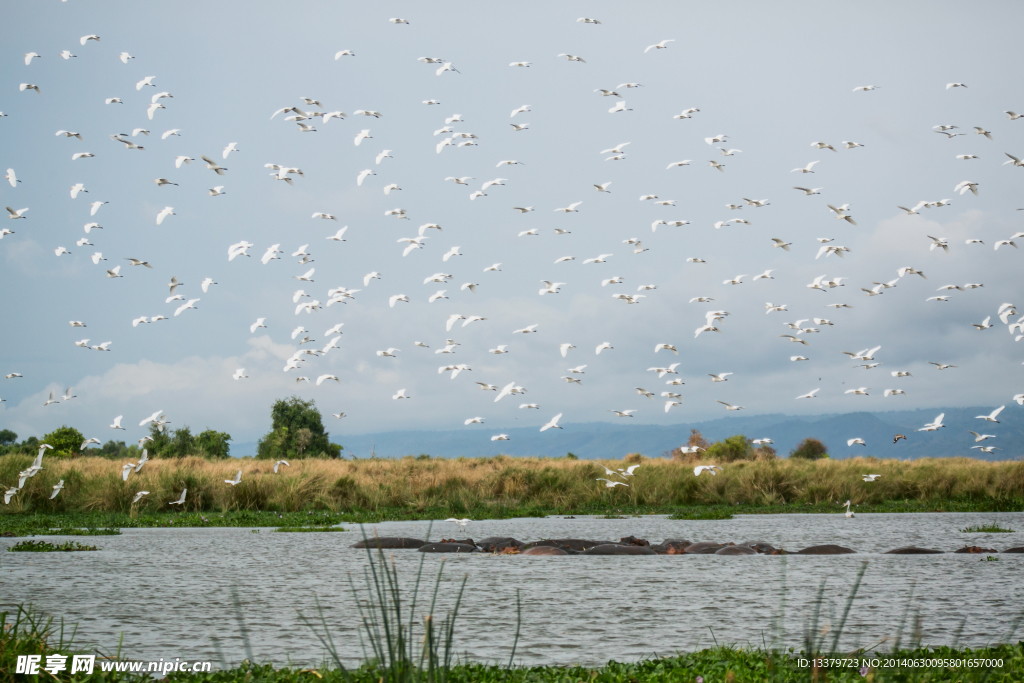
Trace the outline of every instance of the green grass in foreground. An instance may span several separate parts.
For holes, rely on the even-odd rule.
[[[997,522],[985,525],[976,525],[970,526],[961,530],[962,533],[1014,533],[1014,529],[1000,527]]]
[[[62,544],[54,544],[44,541],[22,541],[8,548],[8,552],[61,552],[84,551],[95,551],[99,549],[95,546],[84,545],[74,541],[68,541]]]
[[[907,683],[914,681],[933,683],[1018,683],[1024,679],[1024,643],[981,649],[924,648],[881,655],[879,659],[893,658],[921,660],[940,658],[947,659],[1002,659],[1003,668],[915,668],[909,667],[871,668],[862,676],[859,667],[813,671],[810,667],[800,667],[796,655],[723,647],[703,650],[679,656],[649,659],[634,663],[611,662],[601,667],[529,667],[508,669],[504,667],[473,664],[457,665],[433,680],[461,683],[693,683],[701,677],[705,683],[800,683],[814,681],[836,683]],[[346,672],[335,669],[276,669],[271,665],[246,665],[233,669],[198,675],[172,673],[166,678],[168,682],[247,683],[252,680],[264,683],[334,682],[369,683],[429,680],[425,677],[368,666]],[[858,661],[875,656],[859,654]]]
[[[637,516],[653,514],[666,514],[680,520],[727,519],[738,514],[791,514],[802,513],[837,514],[845,509],[832,502],[823,502],[818,504],[649,506],[643,505],[600,504],[573,507],[529,505],[514,506],[488,505],[456,509],[450,506],[425,508],[385,507],[372,510],[356,508],[340,512],[313,510],[290,512],[239,510],[220,512],[158,512],[137,514],[98,512],[0,514],[0,534],[20,536],[52,534],[51,529],[183,528],[188,527],[278,527],[329,526],[345,523],[353,524],[389,521],[436,520],[456,515],[476,520],[579,515],[614,516]],[[936,502],[915,500],[890,501],[880,504],[861,504],[856,509],[857,513],[964,512],[999,512],[1024,510],[1024,500],[1009,499],[961,500],[954,499]]]

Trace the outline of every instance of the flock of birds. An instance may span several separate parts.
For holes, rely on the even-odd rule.
[[[136,92],[154,92],[146,101],[128,104],[119,97],[106,98],[105,103],[111,106],[134,106],[146,111],[144,124],[128,133],[111,134],[109,138],[132,153],[145,151],[147,145],[140,144],[153,134],[146,126],[169,114],[173,105],[174,95],[157,87],[155,76],[146,76],[134,83]],[[323,337],[330,340],[321,348],[317,348],[311,332],[301,324],[291,331],[291,341],[297,341],[297,349],[285,362],[283,372],[297,371],[296,383],[323,384],[331,381],[341,384],[342,380],[335,374],[325,373],[309,377],[299,374],[315,360],[340,347],[344,322],[327,327]],[[298,104],[282,107],[270,116],[271,121],[280,116],[299,133],[315,133],[334,119],[341,121],[351,118],[373,123],[386,115],[372,109],[358,109],[349,114],[339,110],[330,111],[316,98],[301,97]],[[634,387],[637,394],[652,401],[660,395],[664,412],[681,405],[683,398],[678,387],[685,384],[677,369],[680,362],[649,367],[647,371],[666,383],[664,391],[650,391],[641,386]],[[327,290],[324,302],[301,288],[291,294],[295,315],[312,314],[355,299],[360,290],[339,286]],[[459,113],[444,119],[444,125],[434,132],[436,154],[443,154],[446,150],[480,146],[479,136],[464,129],[465,121]],[[167,285],[169,291],[164,304],[175,304],[173,313],[139,316],[131,320],[133,327],[166,321],[198,309],[202,297],[188,298],[178,291],[187,284],[172,275]],[[276,243],[265,248],[259,259],[264,266],[288,253],[303,267],[303,272],[292,277],[300,287],[309,287],[315,282],[316,270],[309,243],[291,251]],[[812,335],[838,324],[824,317],[808,317],[784,324],[789,333],[778,336],[806,348]],[[428,248],[429,240],[443,235],[441,224],[429,222],[419,226],[417,234],[397,240],[404,256]],[[703,139],[719,155],[708,161],[708,167],[726,174],[730,159],[742,154],[742,150],[729,147],[730,135],[718,134]],[[199,155],[199,164],[219,179],[231,177],[225,164],[241,151],[240,142],[228,142],[217,156]],[[374,162],[356,175],[355,186],[369,192],[368,180],[389,167],[385,160],[394,159],[393,149],[367,154]],[[859,288],[866,297],[876,297],[897,286],[903,278],[913,276],[928,279],[924,272],[909,265],[898,269],[896,278]],[[1012,319],[1019,314],[1014,304],[1004,302],[994,314],[1019,342],[1024,336],[1024,316]],[[608,110],[613,116],[632,111],[620,93],[645,86],[637,82],[625,82],[613,88],[594,90],[601,97],[614,97],[616,104]],[[107,202],[98,200],[87,204],[89,220],[84,226],[85,236],[74,242],[77,248],[94,247],[91,241],[102,227],[95,218]],[[266,162],[270,179],[292,186],[306,178],[301,167]],[[722,324],[730,315],[729,310],[706,310],[703,323],[694,330],[695,339],[706,333],[722,333]],[[485,392],[494,392],[494,404],[506,397],[525,394],[528,390],[514,381],[502,387],[478,380],[475,387]],[[638,285],[636,293],[616,292],[610,297],[627,305],[637,305],[659,288],[655,283]],[[486,316],[452,313],[441,316],[449,335],[457,322],[461,328],[487,321]],[[882,365],[875,357],[881,345],[854,352],[844,351],[851,359],[862,363],[855,367],[870,370]],[[851,250],[829,237],[821,237],[816,259],[834,256],[841,258]],[[962,292],[983,287],[981,283],[948,284],[939,288],[940,294],[928,298],[928,302],[948,302],[952,291]],[[825,208],[843,225],[857,226],[850,204],[826,203]],[[805,287],[825,293],[845,285],[845,278],[820,275]],[[438,57],[422,57],[417,61],[434,66],[437,77],[461,73],[451,62]],[[475,202],[511,181],[507,178],[488,179],[468,195]],[[950,205],[949,198],[897,207],[905,213],[913,215]],[[242,240],[227,246],[227,262],[253,255],[254,243]],[[526,104],[511,110],[512,135],[530,130],[529,124],[515,117],[532,111],[531,105]],[[725,206],[730,212],[747,208],[756,211],[772,204],[768,199],[743,198],[743,203],[732,203]],[[569,368],[561,379],[568,384],[581,385],[588,365],[579,364]],[[629,141],[602,150],[606,161],[617,162],[626,159]],[[46,97],[47,85],[25,82],[18,86],[24,97]],[[469,364],[444,362],[438,369],[439,374],[449,373],[453,380],[463,372],[472,370]],[[358,153],[366,149],[363,144],[374,140],[373,128],[359,130],[352,138]],[[447,272],[437,272],[423,279],[424,285],[449,285],[455,277]],[[165,206],[154,215],[155,225],[172,224],[176,215],[173,206]],[[88,337],[74,342],[74,346],[110,353],[113,340],[91,345]],[[567,283],[544,279],[538,295],[557,295]],[[979,195],[979,182],[964,180],[953,188],[953,193]],[[639,197],[640,202],[674,208],[676,201],[645,193]],[[966,135],[958,126],[945,124],[934,127],[936,132],[950,139]],[[388,296],[388,305],[391,309],[412,303],[414,297],[403,292]],[[651,224],[651,232],[656,234],[659,227],[672,228],[688,225],[690,221],[658,219]],[[179,154],[167,163],[182,172],[198,159]],[[29,209],[7,206],[8,220],[30,220]],[[947,238],[930,236],[929,251],[940,249],[948,253],[952,246]],[[73,141],[76,146],[87,138],[78,131],[60,129],[54,135]],[[153,422],[160,430],[169,423],[161,410],[140,422],[140,427]],[[83,54],[101,42],[100,35],[88,34],[79,39]],[[375,352],[381,363],[396,358],[403,351],[391,346]],[[348,227],[343,225],[324,237],[329,243],[345,242]],[[455,354],[461,343],[449,337],[434,354]],[[996,251],[1004,247],[1018,248],[1016,241],[1024,232],[1017,232],[1008,238],[996,241],[993,246]],[[648,251],[639,237],[622,240],[634,255]],[[372,270],[362,277],[363,289],[369,288],[374,281],[387,281],[381,272]],[[579,213],[583,200],[553,208],[554,213],[565,214]],[[44,406],[59,404],[75,398],[70,386],[62,397],[56,397],[52,391]],[[441,254],[442,264],[465,257],[458,245]],[[667,39],[647,46],[643,53],[667,51],[675,40]],[[816,173],[819,159],[791,171],[803,177]],[[11,167],[4,176],[14,190],[10,196],[16,196],[21,179]],[[665,342],[654,346],[654,354],[665,352],[679,356],[677,344]],[[808,145],[816,151],[838,153],[837,147],[825,141],[816,141]],[[97,155],[92,152],[77,151],[71,154],[71,162],[76,166]],[[595,257],[580,260],[583,265],[606,264],[613,253],[602,253]],[[719,230],[731,224],[751,225],[750,221],[741,217],[713,223],[713,228]],[[793,190],[810,197],[821,195],[823,187],[794,186]],[[406,208],[395,207],[384,214],[398,220],[411,220]],[[458,287],[471,298],[482,284],[471,279]],[[340,222],[336,215],[322,211],[312,211],[311,220]],[[448,299],[447,290],[442,288],[423,298],[430,304]],[[788,305],[769,302],[765,304],[766,314],[788,313]],[[104,268],[107,279],[124,278],[122,264]],[[866,85],[853,88],[854,97],[873,97],[869,93],[881,86]],[[154,268],[147,260],[127,256],[128,268]],[[468,176],[448,176],[444,181],[468,187],[475,178]],[[689,107],[673,117],[680,120],[694,119],[700,112],[699,108]],[[515,159],[502,159],[494,166],[499,169],[511,169],[525,164]],[[740,274],[721,283],[726,287],[741,286],[750,275]],[[601,287],[624,285],[624,277],[614,276],[599,280]],[[205,297],[218,283],[210,276],[198,283]],[[992,329],[993,314],[972,325],[978,332]],[[24,64],[30,74],[35,60],[46,57],[35,52],[25,53]],[[563,429],[558,423],[564,413],[558,412],[539,429]],[[539,323],[510,331],[513,336],[538,333]],[[580,56],[563,53],[556,56],[582,66],[573,68],[585,68],[586,60]],[[69,188],[72,200],[89,191],[84,183],[77,183]],[[564,359],[577,347],[568,341],[558,344],[558,351]],[[771,246],[789,252],[792,243],[780,238],[771,238]],[[126,481],[131,471],[139,472],[146,456],[136,464],[124,464],[123,475]],[[635,409],[609,410],[616,418],[634,418]],[[393,181],[380,188],[387,197],[403,189]],[[936,420],[917,431],[934,431],[944,426],[941,413]],[[158,177],[151,181],[161,188],[179,185],[170,178]],[[353,50],[339,50],[333,60],[358,59]],[[159,135],[161,140],[182,136],[182,129],[170,128]],[[267,327],[267,317],[259,317],[250,327],[250,334]],[[391,398],[397,401],[414,398],[404,388],[397,388]],[[495,356],[510,353],[510,344],[500,344],[488,351]],[[207,192],[212,198],[226,195],[225,185],[215,185]],[[839,147],[844,150],[858,150],[865,145],[846,139]],[[108,260],[100,250],[88,257],[97,267]],[[695,476],[707,471],[713,476],[720,467],[713,465],[695,467]],[[867,396],[872,387],[846,389],[845,394]],[[608,476],[630,477],[635,467],[618,471],[607,470]],[[727,382],[731,372],[709,374],[712,382]],[[884,397],[907,395],[903,388],[885,388]],[[974,127],[973,134],[992,140],[992,132],[982,127]],[[593,184],[593,191],[610,194],[610,182]],[[1006,153],[1010,167],[1024,167],[1024,160]],[[774,280],[770,269],[752,277],[751,281]],[[245,368],[238,368],[231,376],[239,382],[249,378]],[[615,348],[610,342],[603,342],[594,348],[597,355]],[[685,159],[669,163],[667,170],[691,165],[692,160]],[[71,250],[59,244],[53,251],[57,258],[72,254]],[[113,57],[128,66],[134,58],[125,51]],[[890,373],[894,380],[913,376],[908,370],[895,370]],[[484,424],[484,417],[476,416],[463,420],[466,426]],[[689,302],[705,304],[715,302],[711,296],[695,296]],[[600,479],[607,487],[628,486],[622,480]],[[539,228],[519,231],[519,238],[539,236]],[[575,255],[565,255],[554,261],[555,266],[577,260]],[[483,267],[483,274],[501,271],[501,262]],[[727,411],[740,411],[745,407],[718,400]],[[854,307],[847,303],[831,303],[826,306],[839,311]],[[795,398],[813,400],[821,389],[817,388]],[[520,214],[533,213],[535,206],[510,207]],[[579,18],[578,24],[600,25],[602,21],[592,18]],[[533,62],[513,61],[510,68],[531,68]],[[967,89],[966,83],[953,82],[946,85],[947,90]],[[393,17],[389,22],[397,26],[408,26],[412,21]],[[541,410],[540,403],[524,402],[518,408]],[[981,239],[967,239],[966,246],[971,249],[984,244]],[[31,477],[41,466],[42,450],[40,455],[26,477]],[[571,235],[568,226],[553,228],[556,235]],[[418,353],[431,348],[426,342],[414,341]],[[79,57],[66,49],[57,56],[66,60]],[[500,433],[490,437],[492,441],[508,441],[509,434]],[[862,438],[848,440],[848,446],[867,446]],[[995,435],[973,433],[977,444]],[[6,226],[0,232],[0,240],[16,232]],[[690,256],[685,262],[704,265],[705,259]],[[809,360],[805,355],[792,355],[790,361],[796,363]],[[1006,117],[1012,121],[1022,118],[1020,114],[1006,110]],[[86,322],[75,320],[69,323],[72,328],[86,328]],[[979,416],[995,423],[1001,407],[988,416]],[[986,454],[997,450],[991,446],[973,446]],[[932,361],[939,371],[957,367]],[[8,381],[23,377],[17,371],[4,375]],[[975,154],[957,155],[963,161],[978,159]],[[122,416],[118,416],[109,427],[119,430]],[[435,98],[422,102],[426,107],[441,104]],[[1024,405],[1024,393],[1012,397],[1019,405]],[[240,483],[240,474],[226,483],[234,485]],[[7,491],[5,502],[21,487]],[[332,414],[338,420],[346,416],[345,411]],[[771,444],[771,439],[758,439],[755,443]],[[866,481],[877,479],[879,475],[864,475]],[[82,446],[100,442],[90,439]],[[148,493],[141,490],[135,500]],[[184,492],[177,504],[184,503]],[[695,452],[684,446],[684,452]]]

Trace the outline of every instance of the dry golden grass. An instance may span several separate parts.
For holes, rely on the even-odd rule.
[[[850,499],[856,503],[881,504],[891,501],[1024,500],[1024,462],[988,462],[963,458],[907,461],[864,459],[806,461],[792,460],[730,462],[718,476],[693,476],[693,463],[644,458],[634,477],[624,478],[630,487],[609,490],[594,479],[607,476],[602,466],[617,470],[637,461],[635,454],[620,462],[537,458],[383,459],[345,461],[297,460],[274,475],[271,461],[245,460],[209,461],[194,457],[177,460],[151,460],[125,483],[120,479],[121,463],[101,458],[46,459],[43,472],[31,479],[3,512],[35,511],[44,512],[132,511],[131,498],[142,489],[151,493],[133,508],[138,511],[172,510],[167,501],[176,500],[182,488],[188,488],[186,510],[378,510],[383,508],[468,510],[481,507],[583,509],[612,504],[655,507],[740,503],[758,505],[818,503]],[[31,458],[11,455],[0,457],[0,484],[11,485]],[[65,490],[51,502],[51,486],[64,478]],[[225,483],[241,468],[243,482],[235,487]],[[860,474],[882,474],[880,481],[865,483]]]

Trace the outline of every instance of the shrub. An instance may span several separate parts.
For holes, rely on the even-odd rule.
[[[58,457],[71,457],[80,454],[82,444],[85,439],[81,433],[76,429],[66,426],[62,426],[46,435],[45,435],[41,443],[47,444],[53,447],[52,454]]]
[[[691,429],[690,435],[685,446],[692,447],[696,446],[706,451],[711,445],[702,435],[700,431],[696,429]],[[699,460],[702,456],[698,453],[692,453],[684,454],[681,448],[676,448],[664,454],[673,459],[686,462],[693,460]]]
[[[813,460],[828,458],[828,449],[820,440],[809,437],[803,440],[795,449],[790,452],[789,457],[794,458]]]
[[[734,435],[711,445],[701,457],[718,462],[729,462],[750,459],[753,451],[752,443],[750,439],[743,435]]]
[[[768,461],[777,459],[777,452],[771,445],[763,444],[753,450],[751,454],[751,460]]]

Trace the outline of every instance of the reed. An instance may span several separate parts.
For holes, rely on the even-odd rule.
[[[718,476],[693,476],[693,464],[644,457],[635,475],[624,480],[630,485],[609,490],[594,479],[605,476],[603,467],[622,468],[627,462],[500,457],[438,459],[298,460],[275,476],[268,462],[251,460],[210,461],[195,457],[149,461],[140,474],[131,474],[127,482],[120,480],[120,465],[105,458],[47,459],[42,472],[30,479],[0,514],[27,512],[54,514],[91,512],[136,515],[159,513],[322,510],[341,513],[358,511],[421,518],[429,511],[494,517],[531,514],[568,514],[616,511],[674,512],[688,506],[732,506],[785,509],[827,506],[849,498],[863,510],[872,507],[916,509],[1020,510],[1024,505],[1024,461],[991,462],[962,458],[905,461],[876,459],[740,461],[726,464]],[[0,456],[0,483],[9,484],[32,459],[19,455]],[[64,478],[65,488],[55,500],[49,499],[53,484]],[[184,488],[189,488],[184,506],[169,506]],[[242,469],[242,483],[234,487],[224,483]],[[130,502],[138,489],[152,492],[135,505]],[[881,474],[879,481],[863,482],[860,474]]]

